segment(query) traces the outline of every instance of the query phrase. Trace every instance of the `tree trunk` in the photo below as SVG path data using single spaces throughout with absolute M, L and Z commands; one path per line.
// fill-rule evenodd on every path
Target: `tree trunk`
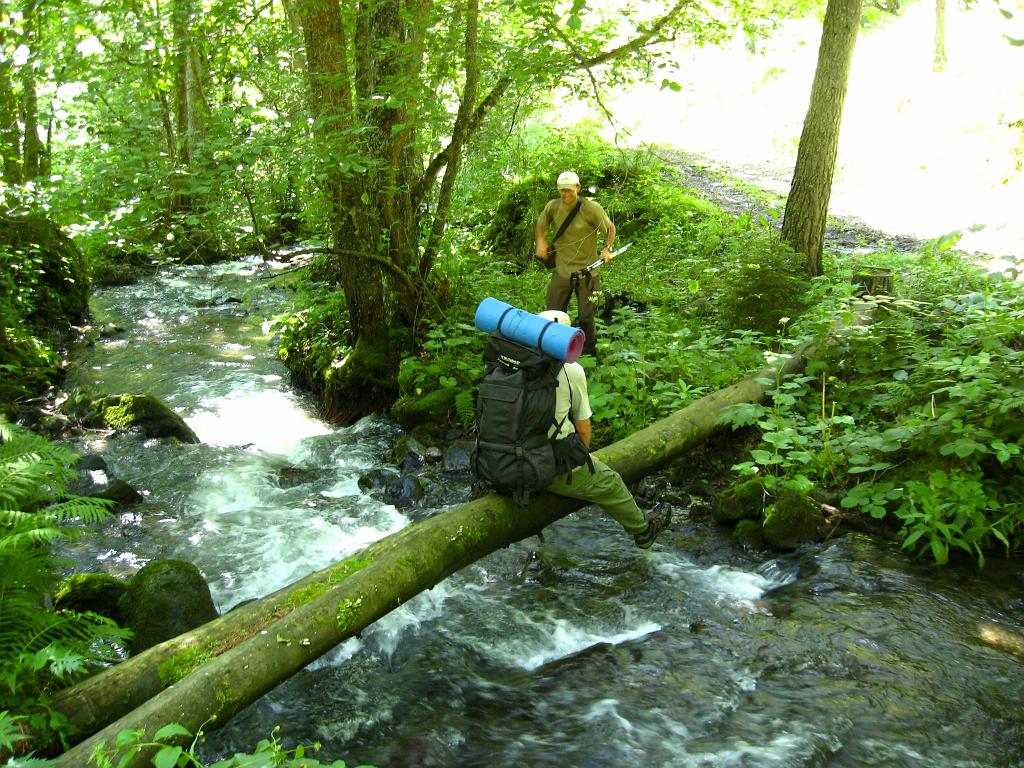
M 38 57 L 39 15 L 42 11 L 32 3 L 25 3 L 24 30 L 23 44 L 29 51 L 28 59 L 21 69 L 22 83 L 20 110 L 21 120 L 23 126 L 22 143 L 22 172 L 23 180 L 31 180 L 39 177 L 45 164 L 44 153 L 45 147 L 39 136 L 38 101 L 36 86 L 35 69 Z
M 25 180 L 31 180 L 39 177 L 45 164 L 45 147 L 39 136 L 38 109 L 38 103 L 35 80 L 31 62 L 27 62 L 23 70 L 23 78 L 21 100 L 21 113 L 24 126 L 23 142 L 22 146 L 23 156 L 22 172 Z
M 222 245 L 212 226 L 196 217 L 204 208 L 206 195 L 195 192 L 193 179 L 201 173 L 204 160 L 199 149 L 207 131 L 209 108 L 205 91 L 207 78 L 206 63 L 200 44 L 201 38 L 196 26 L 202 22 L 202 10 L 196 7 L 194 0 L 173 0 L 171 11 L 174 72 L 173 110 L 174 120 L 170 212 L 173 226 L 177 228 L 172 252 L 179 258 L 204 263 L 219 257 Z
M 480 66 L 478 52 L 479 0 L 468 0 L 466 10 L 465 41 L 464 54 L 465 82 L 457 116 L 455 121 L 446 165 L 437 203 L 437 214 L 418 271 L 421 284 L 425 284 L 431 270 L 444 229 L 450 207 L 464 147 L 470 134 L 480 79 Z
M 176 143 L 175 164 L 187 176 L 196 158 L 196 145 L 203 135 L 205 124 L 205 97 L 203 91 L 204 67 L 193 37 L 192 28 L 195 13 L 190 0 L 176 0 L 172 12 L 172 23 L 175 54 L 175 80 L 174 85 L 175 101 Z M 191 210 L 190 196 L 183 192 L 180 196 L 182 210 Z
M 237 712 L 328 651 L 411 598 L 469 564 L 493 552 L 539 532 L 583 504 L 567 498 L 542 493 L 525 509 L 516 507 L 508 498 L 491 494 L 412 525 L 373 544 L 347 560 L 312 575 L 264 600 L 238 609 L 189 634 L 150 649 L 130 668 L 131 660 L 124 662 L 125 672 L 105 671 L 102 683 L 85 683 L 61 696 L 59 708 L 73 716 L 78 709 L 88 713 L 76 722 L 94 725 L 120 718 L 55 760 L 54 768 L 80 768 L 100 744 L 111 750 L 118 732 L 127 729 L 143 729 L 148 737 L 164 724 L 176 722 L 192 730 L 221 726 Z M 797 352 L 780 364 L 711 395 L 596 453 L 631 483 L 672 463 L 721 427 L 717 421 L 725 409 L 735 404 L 761 401 L 767 389 L 764 380 L 775 381 L 803 370 L 806 357 Z M 169 687 L 154 667 L 189 651 L 194 659 L 204 663 Z M 139 754 L 127 766 L 148 766 L 146 755 Z M 624 535 L 623 546 L 632 545 Z
M 806 257 L 806 272 L 812 277 L 822 274 L 821 258 L 844 104 L 855 43 L 861 16 L 862 0 L 828 0 L 816 70 L 810 100 L 801 135 L 790 193 L 786 205 L 781 238 Z
M 942 72 L 945 68 L 947 59 L 946 54 L 945 34 L 946 30 L 946 0 L 935 0 L 934 17 L 934 45 L 933 72 Z
M 337 2 L 308 2 L 301 4 L 308 67 L 309 101 L 321 157 L 330 158 L 324 169 L 326 195 L 332 203 L 330 224 L 334 245 L 329 268 L 344 292 L 353 349 L 328 379 L 322 394 L 324 416 L 345 424 L 392 403 L 397 393 L 396 375 L 402 351 L 406 348 L 418 305 L 418 292 L 407 269 L 418 260 L 419 226 L 410 195 L 418 172 L 410 151 L 415 144 L 410 111 L 415 106 L 412 99 L 380 98 L 381 93 L 401 94 L 405 83 L 416 81 L 422 62 L 423 33 L 394 0 L 378 3 L 372 12 L 358 9 L 354 40 L 350 45 L 341 9 Z M 364 156 L 383 160 L 358 173 L 345 161 L 355 140 Z M 358 141 L 344 131 L 357 120 L 362 129 Z M 428 4 L 418 3 L 411 13 L 418 13 Z M 380 40 L 402 42 L 380 46 Z
M 13 90 L 12 65 L 10 57 L 3 54 L 0 58 L 0 160 L 2 160 L 2 177 L 4 182 L 13 185 L 22 183 L 21 146 L 21 137 L 18 121 L 17 99 Z M 6 46 L 4 25 L 0 25 L 0 51 Z

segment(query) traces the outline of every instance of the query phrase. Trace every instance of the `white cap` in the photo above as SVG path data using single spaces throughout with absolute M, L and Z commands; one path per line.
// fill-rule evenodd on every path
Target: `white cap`
M 538 316 L 552 322 L 566 325 L 570 325 L 571 321 L 568 314 L 559 310 L 546 310 L 537 314 Z
M 573 189 L 580 185 L 580 181 L 579 177 L 575 172 L 569 171 L 565 171 L 560 174 L 557 181 L 557 187 L 559 190 L 564 188 Z

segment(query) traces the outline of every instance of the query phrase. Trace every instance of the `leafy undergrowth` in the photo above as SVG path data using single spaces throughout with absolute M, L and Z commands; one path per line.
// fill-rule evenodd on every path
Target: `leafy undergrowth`
M 652 187 L 650 174 L 671 178 L 672 168 L 631 169 L 629 180 L 597 192 L 604 206 L 633 223 L 618 240 L 634 242 L 630 252 L 603 269 L 597 359 L 586 357 L 596 445 L 607 444 L 761 368 L 779 352 L 832 337 L 838 323 L 852 322 L 859 299 L 850 278 L 856 266 L 866 264 L 895 276 L 894 296 L 875 300 L 871 323 L 822 350 L 804 375 L 776 385 L 766 403 L 735 408 L 726 421 L 734 427 L 756 427 L 762 440 L 734 472 L 759 477 L 767 492 L 764 512 L 770 514 L 774 496 L 787 489 L 838 501 L 841 509 L 891 522 L 906 550 L 945 563 L 956 550 L 983 564 L 987 552 L 1015 553 L 1024 544 L 1019 429 L 1022 325 L 1019 282 L 985 274 L 955 249 L 956 236 L 925 243 L 916 252 L 825 250 L 825 276 L 808 281 L 768 220 L 727 214 L 681 188 Z M 484 296 L 493 296 L 530 311 L 541 311 L 548 273 L 534 265 L 519 270 L 511 259 L 463 244 L 443 267 L 458 298 L 448 316 L 436 318 L 419 353 L 403 362 L 402 388 L 405 398 L 435 396 L 432 418 L 473 430 L 475 385 L 482 371 L 483 336 L 472 324 L 473 310 Z M 644 210 L 642 226 L 629 210 Z

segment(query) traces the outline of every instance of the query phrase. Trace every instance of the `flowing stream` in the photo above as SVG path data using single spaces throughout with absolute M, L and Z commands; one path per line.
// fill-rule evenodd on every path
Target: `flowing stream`
M 544 534 L 502 550 L 453 575 L 309 666 L 208 736 L 203 755 L 209 760 L 252 749 L 278 725 L 285 745 L 322 743 L 317 759 L 380 766 L 736 767 L 861 766 L 909 767 L 1024 766 L 1024 678 L 1021 658 L 984 642 L 982 635 L 1003 632 L 1013 641 L 1024 634 L 1024 565 L 994 559 L 980 572 L 971 564 L 943 569 L 909 560 L 890 544 L 851 534 L 786 555 L 747 552 L 702 516 L 677 507 L 675 524 L 648 553 L 639 550 L 601 511 L 587 508 L 550 527 Z M 125 329 L 80 352 L 69 386 L 158 395 L 186 419 L 203 443 L 183 446 L 131 436 L 82 438 L 75 447 L 104 456 L 112 473 L 145 493 L 144 503 L 124 508 L 99 536 L 76 544 L 75 567 L 127 576 L 153 558 L 186 558 L 201 568 L 220 611 L 275 590 L 443 507 L 464 500 L 469 481 L 461 471 L 444 476 L 445 499 L 435 510 L 421 502 L 399 508 L 360 490 L 359 478 L 388 464 L 401 430 L 378 417 L 341 429 L 319 420 L 312 403 L 291 388 L 263 323 L 288 304 L 263 263 L 253 260 L 213 266 L 171 268 L 130 287 L 98 290 L 92 304 L 98 317 Z

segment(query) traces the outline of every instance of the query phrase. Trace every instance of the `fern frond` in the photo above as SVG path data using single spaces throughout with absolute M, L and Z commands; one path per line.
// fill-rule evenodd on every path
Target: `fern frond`
M 19 506 L 23 509 L 30 504 L 58 498 L 64 493 L 70 468 L 78 461 L 76 455 L 65 448 L 51 443 L 44 438 L 16 425 L 0 424 L 0 504 L 9 509 Z
M 8 557 L 17 555 L 29 547 L 37 545 L 48 545 L 60 539 L 66 538 L 66 530 L 54 527 L 44 528 L 37 527 L 18 532 L 13 532 L 0 537 L 0 555 Z
M 16 531 L 24 530 L 33 527 L 38 526 L 39 522 L 38 516 L 34 513 L 24 512 L 17 509 L 10 510 L 0 510 L 0 527 L 7 528 Z
M 16 743 L 25 739 L 25 732 L 19 725 L 18 721 L 23 719 L 22 717 L 13 715 L 6 710 L 0 713 L 0 750 L 12 751 Z
M 20 546 L 14 546 L 0 558 L 0 656 L 23 647 L 25 633 L 34 634 L 48 623 L 51 612 L 45 609 L 44 595 L 52 589 L 58 578 L 53 571 L 54 562 L 47 548 L 23 541 Z
M 82 524 L 91 524 L 99 522 L 110 516 L 110 511 L 117 503 L 111 500 L 90 497 L 70 496 L 57 503 L 49 506 L 39 512 L 57 523 L 78 519 Z
M 455 398 L 455 406 L 458 417 L 463 428 L 468 430 L 476 421 L 476 403 L 475 392 L 464 390 L 458 393 Z
M 0 424 L 0 679 L 9 687 L 35 691 L 66 682 L 91 661 L 112 661 L 131 635 L 110 620 L 91 613 L 57 612 L 48 609 L 44 596 L 53 588 L 60 566 L 50 547 L 51 543 L 86 529 L 67 523 L 93 524 L 108 516 L 112 501 L 66 495 L 65 490 L 76 457 L 67 450 L 15 425 Z
M 29 648 L 44 648 L 56 645 L 61 648 L 63 654 L 73 654 L 89 660 L 104 661 L 111 661 L 115 655 L 108 643 L 126 645 L 132 634 L 130 630 L 119 627 L 112 620 L 91 612 L 80 613 L 71 611 L 65 611 L 60 613 L 51 614 L 54 620 L 43 630 L 27 639 Z

